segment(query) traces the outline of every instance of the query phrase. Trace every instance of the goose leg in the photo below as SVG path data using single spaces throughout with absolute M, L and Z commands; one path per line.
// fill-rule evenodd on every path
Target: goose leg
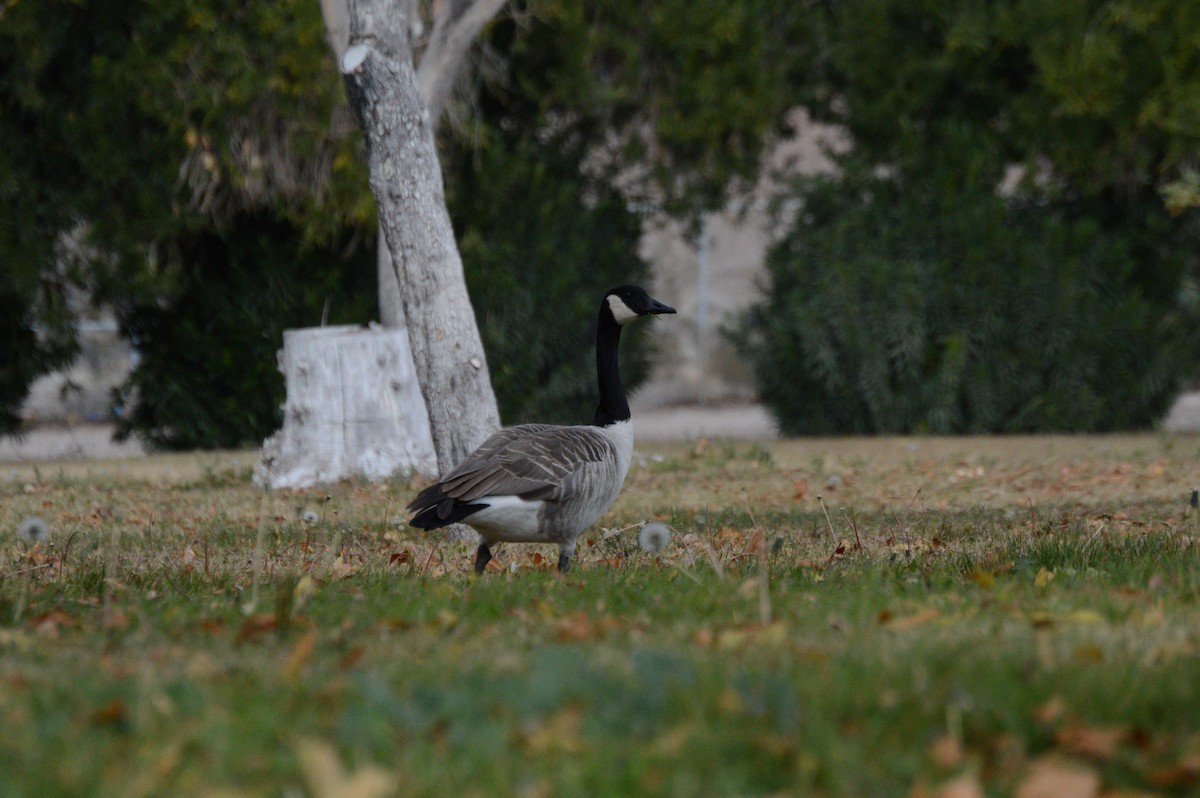
M 474 570 L 476 574 L 482 574 L 487 566 L 488 562 L 492 559 L 492 555 L 487 543 L 482 543 L 478 546 L 474 566 Z
M 569 570 L 570 560 L 569 556 L 565 554 L 560 554 L 557 565 L 557 570 L 561 573 L 565 573 Z

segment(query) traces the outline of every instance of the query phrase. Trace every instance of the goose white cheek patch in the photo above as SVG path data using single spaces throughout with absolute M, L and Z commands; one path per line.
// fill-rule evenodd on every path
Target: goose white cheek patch
M 619 325 L 623 325 L 637 318 L 638 314 L 629 308 L 620 297 L 614 294 L 607 297 L 608 303 L 615 320 Z

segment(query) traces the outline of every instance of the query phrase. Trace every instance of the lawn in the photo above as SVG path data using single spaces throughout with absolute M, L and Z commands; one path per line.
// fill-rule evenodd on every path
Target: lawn
M 343 484 L 320 490 L 264 492 L 249 481 L 254 452 L 155 457 L 127 461 L 0 466 L 0 796 L 312 795 L 318 798 L 418 795 L 620 796 L 631 795 L 1025 796 L 1190 795 L 1200 790 L 1200 522 L 1187 500 L 1200 481 L 1200 438 L 1142 435 L 1100 437 L 825 440 L 756 444 L 713 441 L 640 446 L 621 499 L 583 541 L 569 576 L 553 573 L 554 549 L 505 544 L 482 578 L 472 576 L 470 546 L 407 530 L 402 509 L 419 484 Z M 658 554 L 640 550 L 636 525 L 650 518 L 674 527 L 672 545 Z M 50 539 L 33 545 L 17 534 L 27 517 L 44 518 Z

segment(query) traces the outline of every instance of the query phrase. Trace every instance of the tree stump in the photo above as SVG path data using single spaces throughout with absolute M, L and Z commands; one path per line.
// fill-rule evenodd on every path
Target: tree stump
M 255 482 L 274 488 L 295 488 L 359 477 L 374 481 L 386 478 L 398 472 L 436 475 L 437 467 L 425 404 L 418 386 L 405 329 L 386 329 L 374 325 L 368 329 L 356 326 L 335 326 L 284 331 L 284 346 L 279 355 L 279 367 L 285 376 L 287 389 L 283 428 L 264 442 L 261 458 L 255 470 Z

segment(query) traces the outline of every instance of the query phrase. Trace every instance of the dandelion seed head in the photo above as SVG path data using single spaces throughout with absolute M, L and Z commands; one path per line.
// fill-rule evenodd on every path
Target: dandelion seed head
M 641 548 L 644 552 L 655 553 L 663 551 L 671 543 L 671 529 L 666 524 L 656 521 L 645 523 L 638 535 L 638 541 Z
M 20 539 L 28 543 L 35 544 L 46 542 L 50 536 L 50 531 L 48 525 L 42 518 L 35 516 L 31 516 L 24 519 L 18 527 L 18 535 Z
M 303 522 L 309 525 L 313 525 L 319 522 L 320 518 L 318 513 L 315 511 L 310 509 L 303 512 L 301 518 Z

